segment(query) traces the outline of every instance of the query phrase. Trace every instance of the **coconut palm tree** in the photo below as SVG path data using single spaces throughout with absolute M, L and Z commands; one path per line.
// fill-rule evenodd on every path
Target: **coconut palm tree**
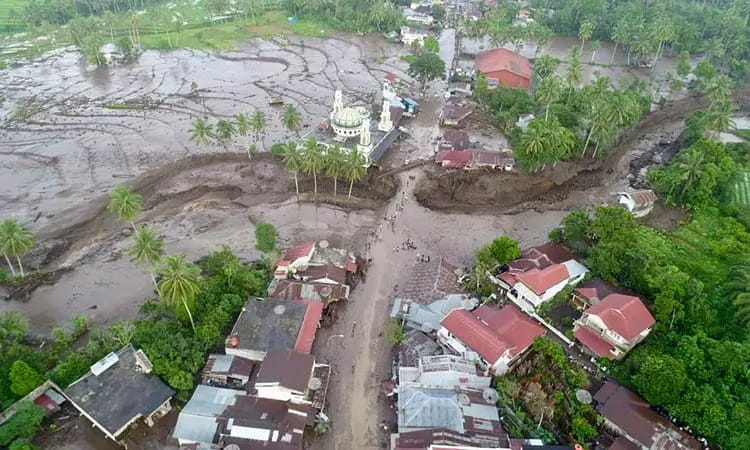
M 135 218 L 139 215 L 142 210 L 142 196 L 130 190 L 127 186 L 123 184 L 116 187 L 110 194 L 110 200 L 107 209 L 111 214 L 116 214 L 119 220 L 125 222 L 129 222 L 134 231 L 136 230 L 134 223 Z
M 157 289 L 161 297 L 165 304 L 179 312 L 183 309 L 187 315 L 194 331 L 195 327 L 191 309 L 194 305 L 195 299 L 200 290 L 200 285 L 198 279 L 200 272 L 199 268 L 185 259 L 185 255 L 180 254 L 178 255 L 168 256 L 157 269 L 157 273 L 162 275 L 162 279 L 157 283 Z
M 726 75 L 721 74 L 713 77 L 706 83 L 706 93 L 710 100 L 711 104 L 722 103 L 731 95 L 733 84 L 732 80 Z
M 337 180 L 343 175 L 346 162 L 345 160 L 345 156 L 340 146 L 337 144 L 327 149 L 325 157 L 324 168 L 327 176 L 334 180 L 334 188 L 333 201 L 336 202 L 337 188 Z
M 702 177 L 704 172 L 704 153 L 696 151 L 691 152 L 686 154 L 684 159 L 677 164 L 677 168 L 679 173 L 679 180 L 683 182 L 683 188 L 679 197 L 683 200 L 685 195 L 694 182 Z
M 325 163 L 325 158 L 319 142 L 314 138 L 309 138 L 304 145 L 302 165 L 302 169 L 306 174 L 314 176 L 314 190 L 315 196 L 317 199 L 317 175 L 324 169 Z
M 545 121 L 549 121 L 549 111 L 550 105 L 558 100 L 561 94 L 562 88 L 562 81 L 556 76 L 552 75 L 542 79 L 542 80 L 535 92 L 536 98 L 545 105 Z
M 209 144 L 210 139 L 214 137 L 213 126 L 207 122 L 203 119 L 200 118 L 193 122 L 193 127 L 190 132 L 190 140 L 198 144 Z
M 707 129 L 712 131 L 712 135 L 715 139 L 720 133 L 728 131 L 732 126 L 732 116 L 736 109 L 735 105 L 727 100 L 723 102 L 710 105 L 706 112 L 704 122 Z
M 302 124 L 302 116 L 294 105 L 290 104 L 286 104 L 283 109 L 282 114 L 282 122 L 284 127 L 289 131 L 293 132 L 299 137 L 299 130 Z
M 364 178 L 367 172 L 365 156 L 357 150 L 353 149 L 346 155 L 344 169 L 344 176 L 350 183 L 348 194 L 348 198 L 351 199 L 353 185 L 355 181 L 358 182 Z
M 242 136 L 247 136 L 251 128 L 250 118 L 244 113 L 239 113 L 235 115 L 236 129 L 238 134 Z
M 571 50 L 568 63 L 568 69 L 566 75 L 566 80 L 569 89 L 567 101 L 569 103 L 574 88 L 581 82 L 582 76 L 582 65 L 580 57 L 580 51 L 577 47 L 573 47 Z
M 545 122 L 540 120 L 533 120 L 529 125 L 522 135 L 517 146 L 516 151 L 521 160 L 525 161 L 526 168 L 530 170 L 535 170 L 543 164 L 545 150 L 548 146 L 547 135 L 544 125 Z
M 224 140 L 228 140 L 232 138 L 237 134 L 237 130 L 233 122 L 229 120 L 224 119 L 220 119 L 216 125 L 216 135 L 219 139 Z
M 585 46 L 585 41 L 591 38 L 593 34 L 594 28 L 594 24 L 590 21 L 586 20 L 580 24 L 578 36 L 581 41 L 580 51 L 583 52 L 584 44 Z
M 303 166 L 303 162 L 302 153 L 297 143 L 291 142 L 283 144 L 282 155 L 282 159 L 286 170 L 293 173 L 294 177 L 297 199 L 299 202 L 299 192 L 298 175 Z
M 735 316 L 744 326 L 750 326 L 750 266 L 746 265 L 740 265 L 732 268 L 727 285 L 728 292 L 737 310 Z
M 250 116 L 250 128 L 254 133 L 256 142 L 259 142 L 262 150 L 262 140 L 260 140 L 260 137 L 263 133 L 266 127 L 266 120 L 265 115 L 262 110 L 257 110 Z
M 591 110 L 589 114 L 590 127 L 583 148 L 581 156 L 584 156 L 592 136 L 597 133 L 599 128 L 604 128 L 614 121 L 612 105 L 604 99 L 596 99 L 591 107 Z
M 0 348 L 3 348 L 8 345 L 18 341 L 24 338 L 28 329 L 29 321 L 18 311 L 7 312 L 0 317 Z
M 630 32 L 629 25 L 629 18 L 622 18 L 616 23 L 614 28 L 612 32 L 611 38 L 615 45 L 614 45 L 610 60 L 611 65 L 614 61 L 619 44 L 625 44 L 629 37 Z
M 148 264 L 152 269 L 150 273 L 154 286 L 158 288 L 155 276 L 153 270 L 161 261 L 164 255 L 164 250 L 165 244 L 163 239 L 157 236 L 155 232 L 146 226 L 140 226 L 135 233 L 135 240 L 127 250 L 128 255 L 132 258 L 139 264 Z
M 34 237 L 30 230 L 13 219 L 5 219 L 0 225 L 0 252 L 4 256 L 13 276 L 17 275 L 16 274 L 10 260 L 10 257 L 15 257 L 18 265 L 21 276 L 25 276 L 24 270 L 20 258 L 28 253 L 33 247 L 35 243 Z

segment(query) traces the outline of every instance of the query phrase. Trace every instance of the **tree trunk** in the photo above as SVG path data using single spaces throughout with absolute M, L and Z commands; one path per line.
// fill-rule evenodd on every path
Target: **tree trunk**
M 317 175 L 314 171 L 313 173 L 314 179 L 314 193 L 316 200 L 317 198 Z
M 193 319 L 192 314 L 185 300 L 184 299 L 182 300 L 183 304 L 184 308 L 185 308 L 189 318 L 193 331 L 195 332 L 195 327 Z
M 581 156 L 582 157 L 585 155 L 587 148 L 594 130 L 595 126 L 593 124 L 588 134 L 587 138 L 583 147 L 583 150 Z
M 295 172 L 294 176 L 295 186 L 297 199 L 298 203 L 300 201 L 299 190 L 298 179 L 297 172 Z
M 583 53 L 585 41 L 586 40 L 582 39 L 581 40 L 580 52 Z
M 616 53 L 618 46 L 618 42 L 615 41 L 615 46 L 614 46 L 610 61 L 610 65 L 613 64 Z
M 16 256 L 16 258 L 18 265 L 20 271 L 21 277 L 25 277 L 25 275 L 23 267 L 19 256 Z
M 10 260 L 7 255 L 3 254 L 4 258 L 5 256 L 6 262 L 10 270 L 13 277 L 17 276 L 14 268 L 12 265 Z
M 627 65 L 630 66 L 631 64 L 631 50 L 629 46 L 627 54 Z
M 130 222 L 130 223 L 133 230 L 136 231 L 137 231 L 137 229 L 133 221 Z
M 546 106 L 545 115 L 545 122 L 549 121 L 548 120 L 548 117 L 550 105 L 549 102 Z
M 334 204 L 336 203 L 337 189 L 337 177 L 334 177 L 334 193 L 333 198 Z
M 353 177 L 350 181 L 350 184 L 348 194 L 348 198 L 351 199 L 353 184 L 354 180 Z
M 596 50 L 593 50 L 592 52 L 591 61 L 590 59 L 590 64 L 593 64 L 595 59 L 596 54 Z

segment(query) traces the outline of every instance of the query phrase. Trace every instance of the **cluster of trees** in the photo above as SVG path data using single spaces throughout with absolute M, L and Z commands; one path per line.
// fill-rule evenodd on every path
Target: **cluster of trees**
M 463 29 L 467 36 L 474 38 L 488 37 L 490 45 L 494 47 L 502 47 L 508 44 L 513 44 L 518 52 L 528 40 L 535 40 L 538 44 L 536 51 L 540 52 L 549 45 L 554 34 L 552 30 L 540 21 L 536 21 L 522 25 L 515 22 L 516 16 L 520 9 L 519 3 L 514 2 L 504 2 L 491 11 L 487 12 L 481 20 L 466 19 L 463 24 Z
M 368 161 L 366 156 L 356 149 L 345 149 L 338 145 L 329 146 L 320 142 L 314 138 L 309 138 L 303 143 L 291 142 L 275 144 L 272 148 L 272 152 L 280 156 L 286 169 L 294 175 L 296 193 L 299 201 L 299 173 L 313 176 L 315 197 L 317 197 L 317 177 L 322 174 L 332 179 L 334 183 L 333 201 L 336 202 L 338 179 L 349 181 L 348 197 L 351 198 L 354 183 L 363 179 L 367 172 Z
M 9 269 L 14 278 L 17 274 L 14 265 L 10 258 L 15 258 L 20 276 L 25 278 L 25 274 L 21 259 L 35 246 L 35 240 L 31 231 L 13 219 L 7 219 L 0 223 L 0 254 L 2 254 Z M 0 281 L 5 281 L 6 275 L 2 274 Z
M 10 450 L 34 450 L 37 448 L 31 444 L 31 440 L 40 427 L 43 420 L 46 416 L 46 412 L 39 406 L 29 401 L 26 401 L 21 403 L 13 416 L 5 423 L 0 428 L 0 445 L 5 446 Z
M 496 272 L 499 267 L 521 256 L 521 248 L 517 241 L 508 236 L 501 236 L 477 250 L 475 254 L 475 263 L 464 284 L 471 291 L 482 297 L 489 297 L 493 291 L 493 285 L 487 276 L 487 272 Z
M 436 79 L 440 79 L 446 76 L 446 68 L 445 63 L 439 55 L 439 44 L 436 36 L 428 36 L 422 42 L 415 40 L 412 45 L 412 49 L 413 55 L 408 57 L 409 65 L 407 72 L 413 78 L 420 82 L 422 90 L 427 83 Z
M 747 26 L 750 15 L 750 3 L 744 0 L 727 0 L 707 2 L 702 0 L 683 0 L 647 2 L 636 0 L 609 2 L 598 0 L 588 0 L 561 2 L 554 0 L 534 0 L 531 5 L 537 10 L 555 8 L 555 15 L 536 14 L 534 18 L 557 33 L 580 36 L 582 43 L 591 39 L 614 42 L 619 47 L 627 49 L 629 62 L 639 64 L 654 64 L 667 50 L 678 54 L 685 51 L 689 54 L 704 53 L 716 64 L 730 69 L 737 78 L 744 76 L 748 69 L 747 59 L 750 54 L 750 30 Z
M 579 88 L 581 72 L 580 50 L 575 46 L 571 51 L 567 72 L 563 78 L 555 74 L 561 61 L 548 56 L 542 56 L 535 61 L 536 86 L 533 99 L 526 91 L 501 86 L 490 91 L 484 78 L 478 81 L 475 96 L 510 133 L 511 139 L 514 143 L 514 155 L 526 170 L 535 171 L 572 157 L 584 157 L 588 151 L 594 158 L 606 152 L 612 145 L 620 133 L 639 121 L 651 105 L 651 99 L 645 92 L 644 83 L 635 80 L 616 89 L 609 77 L 597 75 L 594 81 Z M 518 115 L 533 112 L 537 118 L 523 131 L 514 126 Z
M 292 15 L 310 16 L 332 24 L 336 27 L 349 31 L 366 32 L 379 31 L 383 32 L 396 30 L 403 24 L 405 20 L 400 10 L 395 7 L 390 1 L 382 0 L 373 1 L 359 0 L 284 0 L 285 7 Z
M 255 142 L 248 147 L 248 156 L 262 149 L 262 138 L 267 125 L 265 114 L 260 110 L 256 110 L 251 114 L 239 113 L 235 115 L 233 119 L 220 119 L 213 125 L 204 119 L 200 118 L 193 122 L 193 126 L 190 132 L 190 140 L 198 144 L 206 145 L 215 138 L 225 142 L 237 136 L 247 136 L 252 132 Z M 285 105 L 283 120 L 288 129 L 297 130 L 302 122 L 301 116 L 293 105 Z
M 43 23 L 48 23 L 62 25 L 67 23 L 75 18 L 93 16 L 101 16 L 107 13 L 118 13 L 130 11 L 135 11 L 167 2 L 163 0 L 31 0 L 24 9 L 22 15 L 27 22 L 36 25 Z
M 750 342 L 747 327 L 742 327 L 742 319 L 750 314 L 750 304 L 744 301 L 749 290 L 742 282 L 747 273 L 750 234 L 743 224 L 714 207 L 708 206 L 695 211 L 691 221 L 670 232 L 662 232 L 637 224 L 626 210 L 616 207 L 598 207 L 593 215 L 581 210 L 573 212 L 563 220 L 562 227 L 551 234 L 552 239 L 564 242 L 584 259 L 594 275 L 639 293 L 648 301 L 657 321 L 656 327 L 647 340 L 632 351 L 626 360 L 613 368 L 613 374 L 632 387 L 654 405 L 661 405 L 690 425 L 692 429 L 725 448 L 750 448 L 746 426 L 750 417 L 747 400 L 750 396 Z M 735 305 L 732 298 L 742 300 Z

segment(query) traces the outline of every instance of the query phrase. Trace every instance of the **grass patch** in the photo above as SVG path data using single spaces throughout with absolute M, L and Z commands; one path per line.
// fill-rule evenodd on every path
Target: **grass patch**
M 29 0 L 0 0 L 0 31 L 8 31 L 20 29 L 27 25 L 20 16 L 26 6 L 29 2 Z M 16 17 L 13 16 L 15 12 Z
M 750 129 L 736 129 L 733 133 L 737 136 L 748 141 L 750 141 Z
M 737 205 L 750 206 L 750 172 L 744 171 L 739 174 L 736 181 L 732 184 L 732 199 Z
M 237 42 L 246 39 L 257 37 L 267 39 L 280 35 L 292 35 L 322 37 L 330 37 L 330 27 L 324 23 L 314 20 L 300 20 L 296 25 L 291 25 L 283 11 L 271 11 L 262 16 L 254 24 L 252 20 L 246 23 L 239 19 L 233 22 L 216 23 L 194 28 L 187 29 L 179 33 L 171 32 L 168 40 L 166 33 L 141 35 L 142 44 L 147 48 L 165 50 L 170 49 L 169 44 L 171 38 L 172 48 L 182 48 L 223 50 L 234 49 Z

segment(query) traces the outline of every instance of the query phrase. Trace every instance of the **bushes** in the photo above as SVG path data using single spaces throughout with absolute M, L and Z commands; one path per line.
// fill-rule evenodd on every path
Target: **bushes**
M 276 229 L 272 224 L 264 222 L 260 222 L 256 224 L 255 228 L 256 248 L 263 253 L 268 253 L 272 251 L 276 248 L 277 233 Z
M 46 414 L 42 408 L 29 401 L 25 401 L 20 404 L 15 414 L 4 424 L 0 428 L 0 446 L 7 446 L 17 439 L 28 439 L 34 436 Z
M 22 397 L 26 395 L 44 382 L 44 378 L 36 371 L 25 362 L 21 360 L 16 360 L 13 364 L 10 371 L 9 376 L 11 383 L 11 388 L 12 392 L 20 397 Z

